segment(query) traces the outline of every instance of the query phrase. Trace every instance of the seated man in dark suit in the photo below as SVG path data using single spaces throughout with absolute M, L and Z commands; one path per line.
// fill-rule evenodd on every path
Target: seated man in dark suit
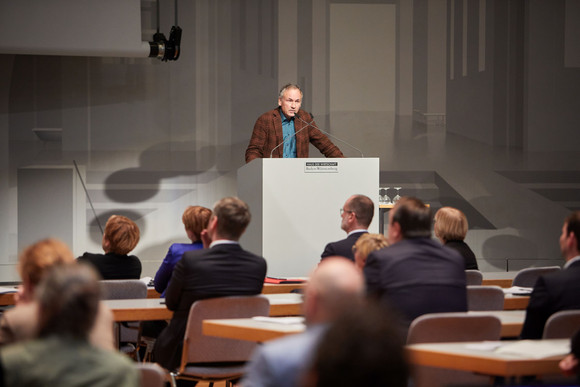
M 351 260 L 354 262 L 354 254 L 352 248 L 360 236 L 368 232 L 368 228 L 372 220 L 374 213 L 374 204 L 372 200 L 366 196 L 362 195 L 353 195 L 346 201 L 341 210 L 341 229 L 347 233 L 347 238 L 327 244 L 321 256 L 321 260 L 327 257 L 334 256 L 342 256 Z
M 381 302 L 391 306 L 400 313 L 406 327 L 418 316 L 428 313 L 467 311 L 466 281 L 463 258 L 455 251 L 431 239 L 431 228 L 432 218 L 430 208 L 417 198 L 402 197 L 389 213 L 388 239 L 390 246 L 370 253 L 367 260 L 364 270 L 369 295 L 379 298 Z
M 265 259 L 242 249 L 238 242 L 250 221 L 251 217 L 248 205 L 238 198 L 228 197 L 217 202 L 207 228 L 207 235 L 212 241 L 208 249 L 187 251 L 176 265 L 166 291 L 166 306 L 175 313 L 168 326 L 162 331 L 157 340 L 153 352 L 153 359 L 169 370 L 173 370 L 180 366 L 183 343 L 190 307 L 197 300 L 226 296 L 245 295 L 253 295 L 261 293 L 267 268 Z
M 565 219 L 559 241 L 562 254 L 566 262 L 562 270 L 541 276 L 537 281 L 531 294 L 526 313 L 526 317 L 521 334 L 521 339 L 538 339 L 542 338 L 545 323 L 551 315 L 561 310 L 580 309 L 580 211 L 575 211 Z

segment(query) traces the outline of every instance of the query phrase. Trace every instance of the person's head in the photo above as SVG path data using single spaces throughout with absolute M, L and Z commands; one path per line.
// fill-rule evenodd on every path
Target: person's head
M 76 339 L 87 340 L 96 318 L 100 297 L 100 289 L 96 273 L 90 266 L 72 263 L 68 265 L 53 267 L 38 286 L 37 299 L 39 306 L 39 337 L 44 337 L 54 335 Z
M 365 282 L 361 271 L 356 268 L 353 262 L 343 257 L 328 257 L 323 260 L 312 273 L 308 283 L 304 292 L 304 312 L 307 323 L 319 323 L 331 321 L 346 310 L 360 302 L 364 299 L 365 291 Z
M 365 266 L 368 255 L 372 252 L 383 248 L 389 245 L 386 237 L 382 234 L 364 233 L 366 234 L 361 235 L 353 247 L 354 256 L 355 260 L 355 264 L 358 268 L 362 270 Z
M 372 387 L 377 386 L 406 387 L 410 373 L 410 368 L 406 359 L 402 338 L 393 319 L 384 306 L 373 303 L 366 303 L 352 309 L 338 318 L 323 335 L 316 350 L 310 367 L 306 372 L 302 385 L 309 387 L 328 386 L 361 386 Z
M 290 118 L 294 117 L 300 109 L 303 97 L 303 94 L 299 86 L 295 84 L 287 84 L 281 88 L 278 98 L 278 103 L 285 117 Z
M 31 298 L 35 289 L 50 268 L 55 266 L 73 263 L 75 259 L 72 253 L 66 244 L 59 240 L 55 239 L 43 239 L 27 247 L 20 255 L 18 267 L 19 273 L 22 280 L 23 290 L 22 298 L 26 300 Z
M 220 200 L 215 204 L 212 215 L 209 222 L 208 229 L 208 233 L 212 241 L 223 239 L 238 241 L 241 236 L 250 222 L 251 218 L 249 207 L 245 202 L 236 197 L 227 197 Z
M 424 204 L 421 200 L 413 197 L 402 197 L 395 205 L 389 214 L 388 240 L 391 245 L 398 242 L 403 239 L 426 237 L 431 237 L 431 226 L 432 218 L 430 208 Z
M 436 213 L 434 217 L 435 224 L 434 225 L 434 232 L 436 237 L 443 243 L 450 241 L 458 240 L 460 241 L 464 240 L 468 230 L 468 222 L 466 217 L 462 211 L 452 207 L 441 207 Z
M 135 222 L 124 216 L 116 215 L 112 215 L 106 223 L 102 242 L 102 248 L 107 253 L 111 252 L 116 254 L 123 255 L 127 254 L 134 249 L 138 242 L 140 237 L 140 231 Z
M 371 223 L 374 213 L 374 204 L 371 199 L 364 195 L 353 195 L 347 199 L 341 210 L 341 229 L 348 233 L 357 229 L 367 229 Z
M 562 254 L 566 261 L 580 254 L 580 211 L 575 211 L 568 216 L 565 220 L 562 229 L 562 233 L 559 241 Z
M 207 226 L 212 213 L 210 209 L 200 206 L 188 206 L 182 216 L 182 221 L 185 227 L 188 238 L 195 242 L 201 240 L 201 233 Z

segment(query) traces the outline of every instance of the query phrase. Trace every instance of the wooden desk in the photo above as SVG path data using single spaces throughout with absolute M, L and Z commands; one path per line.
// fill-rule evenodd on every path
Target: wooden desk
M 512 286 L 512 282 L 517 272 L 511 271 L 513 272 L 483 272 L 483 280 L 482 285 L 492 285 L 499 286 L 503 288 L 509 288 Z
M 238 339 L 257 342 L 262 342 L 278 338 L 289 335 L 303 332 L 306 328 L 304 324 L 284 324 L 272 322 L 257 321 L 250 318 L 244 319 L 222 319 L 204 320 L 202 324 L 202 333 L 206 335 L 225 338 Z
M 118 322 L 127 321 L 139 321 L 162 320 L 171 319 L 173 312 L 166 308 L 165 299 L 155 298 L 147 298 L 143 299 L 104 300 L 103 302 L 112 310 L 114 321 Z M 270 305 L 270 316 L 298 316 L 302 314 L 302 296 L 298 294 L 269 294 L 264 296 L 269 299 Z
M 156 291 L 154 287 L 148 287 L 147 290 L 147 298 L 160 298 L 161 294 Z
M 114 322 L 135 321 L 167 320 L 172 318 L 173 312 L 168 309 L 165 305 L 165 299 L 156 298 L 147 298 L 143 299 L 134 299 L 108 300 L 102 301 L 112 310 Z
M 262 294 L 272 294 L 289 293 L 293 290 L 298 289 L 304 289 L 306 286 L 306 282 L 302 283 L 294 284 L 275 284 L 265 283 L 263 287 Z
M 507 294 L 505 295 L 504 306 L 504 310 L 525 310 L 527 307 L 529 303 L 530 296 L 516 296 Z
M 531 357 L 503 354 L 492 351 L 488 351 L 469 348 L 469 345 L 482 344 L 478 343 L 445 343 L 415 344 L 406 346 L 406 350 L 410 363 L 415 365 L 430 366 L 463 371 L 469 371 L 492 376 L 513 377 L 559 373 L 558 363 L 566 354 L 539 359 Z M 561 339 L 559 340 L 545 340 L 566 348 L 569 344 L 569 339 Z M 507 341 L 504 343 L 513 343 L 513 341 Z
M 497 317 L 500 319 L 502 327 L 501 330 L 501 338 L 511 338 L 518 337 L 521 332 L 525 318 L 526 312 L 523 310 L 511 310 L 505 311 L 470 311 L 466 313 L 473 315 L 492 315 Z
M 14 293 L 4 293 L 0 294 L 0 306 L 4 306 L 13 305 L 15 304 L 15 298 L 16 292 L 12 292 Z

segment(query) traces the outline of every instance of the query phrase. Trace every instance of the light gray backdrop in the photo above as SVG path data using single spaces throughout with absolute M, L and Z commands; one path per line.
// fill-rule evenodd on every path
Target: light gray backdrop
M 578 119 L 580 108 L 580 0 L 410 0 L 388 1 L 290 0 L 193 0 L 179 2 L 179 25 L 183 28 L 182 51 L 179 61 L 166 63 L 153 58 L 137 57 L 132 47 L 125 57 L 34 55 L 6 53 L 12 41 L 3 34 L 0 63 L 0 281 L 16 280 L 15 262 L 22 248 L 41 237 L 56 236 L 70 244 L 76 255 L 100 249 L 100 233 L 72 161 L 76 160 L 102 225 L 111 214 L 130 215 L 140 226 L 143 235 L 135 253 L 144 261 L 144 275 L 153 275 L 171 242 L 185 240 L 180 214 L 188 204 L 211 206 L 218 198 L 236 194 L 236 171 L 244 162 L 244 153 L 256 117 L 275 106 L 279 86 L 296 81 L 304 87 L 304 108 L 313 113 L 319 126 L 360 149 L 368 157 L 380 157 L 381 186 L 402 186 L 401 194 L 420 196 L 435 208 L 448 204 L 462 209 L 470 220 L 468 239 L 483 271 L 513 270 L 530 265 L 561 264 L 558 243 L 563 217 L 579 206 L 580 169 Z M 150 41 L 155 30 L 155 2 L 140 1 L 141 40 Z M 47 34 L 50 15 L 40 15 L 23 27 L 18 34 L 33 36 Z M 167 36 L 173 21 L 173 1 L 161 0 L 161 29 Z M 12 1 L 0 1 L 0 15 L 11 15 Z M 359 152 L 344 143 L 336 142 L 348 156 L 359 157 Z M 339 228 L 338 203 L 336 218 L 328 219 L 328 228 Z M 117 27 L 96 20 L 94 24 L 108 31 Z M 71 36 L 83 37 L 82 27 Z M 320 252 L 327 241 L 320 240 Z

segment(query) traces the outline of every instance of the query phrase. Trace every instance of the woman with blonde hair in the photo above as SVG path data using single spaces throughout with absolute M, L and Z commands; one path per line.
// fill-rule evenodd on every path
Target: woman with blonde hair
M 369 254 L 374 251 L 381 249 L 389 245 L 386 237 L 381 234 L 365 233 L 359 238 L 353 247 L 354 256 L 355 260 L 355 264 L 361 271 L 364 267 Z
M 436 236 L 445 246 L 453 249 L 459 252 L 464 259 L 466 270 L 478 270 L 478 267 L 475 255 L 468 245 L 464 242 L 468 229 L 468 222 L 463 212 L 453 207 L 441 207 L 436 213 L 434 218 L 435 222 L 434 227 L 434 232 Z

